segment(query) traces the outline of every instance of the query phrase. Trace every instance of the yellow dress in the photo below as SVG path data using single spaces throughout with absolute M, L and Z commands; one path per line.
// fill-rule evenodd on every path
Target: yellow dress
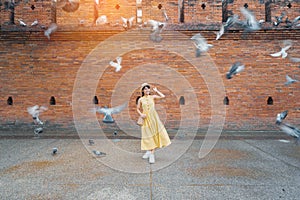
M 155 109 L 155 104 L 153 96 L 149 95 L 148 96 L 144 96 L 140 99 L 143 111 L 143 113 L 147 115 L 141 128 L 142 139 L 141 140 L 141 150 L 150 150 L 167 146 L 171 144 L 170 138 Z

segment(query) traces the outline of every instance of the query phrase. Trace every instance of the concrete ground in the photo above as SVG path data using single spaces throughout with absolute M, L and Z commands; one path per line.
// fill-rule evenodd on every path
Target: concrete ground
M 300 199 L 300 145 L 296 145 L 293 139 L 279 133 L 259 133 L 265 137 L 248 137 L 255 134 L 248 133 L 243 136 L 240 132 L 227 137 L 221 137 L 208 155 L 201 159 L 198 155 L 204 138 L 195 139 L 187 146 L 184 139 L 173 140 L 170 146 L 156 152 L 156 164 L 150 164 L 141 158 L 140 143 L 138 139 L 115 138 L 107 139 L 94 139 L 95 144 L 90 145 L 87 138 L 82 139 L 72 138 L 48 138 L 39 137 L 15 138 L 0 138 L 0 199 L 6 200 L 37 199 L 132 199 L 228 199 L 269 199 Z M 104 156 L 96 156 L 92 150 L 106 152 Z M 53 155 L 51 150 L 55 147 L 59 148 L 57 154 Z

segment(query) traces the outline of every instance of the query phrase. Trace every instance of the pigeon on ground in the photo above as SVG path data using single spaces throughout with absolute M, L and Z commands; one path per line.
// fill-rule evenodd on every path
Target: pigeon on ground
M 298 82 L 298 80 L 294 79 L 287 75 L 286 76 L 286 80 L 285 85 L 289 85 L 293 83 Z
M 281 56 L 282 58 L 286 58 L 288 54 L 287 53 L 286 51 L 290 48 L 291 48 L 292 44 L 290 42 L 286 42 L 286 44 L 283 48 L 282 47 L 280 51 L 272 54 L 269 54 L 273 57 L 277 57 Z
M 38 135 L 43 132 L 43 128 L 41 127 L 36 128 L 34 130 L 34 134 L 37 135 Z
M 57 149 L 56 147 L 52 149 L 52 155 L 56 155 L 58 151 L 58 147 Z
M 93 153 L 98 156 L 105 156 L 106 154 L 106 153 L 98 151 L 99 150 L 93 150 Z
M 280 123 L 282 124 L 279 126 L 280 129 L 288 135 L 293 137 L 296 138 L 296 143 L 299 144 L 300 136 L 300 130 L 294 126 L 284 123 Z
M 162 40 L 162 36 L 160 35 L 163 29 L 166 25 L 167 24 L 159 21 L 153 20 L 148 20 L 148 22 L 152 27 L 152 33 L 150 35 L 150 39 L 155 42 L 160 42 Z
M 23 20 L 19 19 L 18 20 L 21 26 L 26 27 L 27 25 Z
M 230 79 L 235 75 L 243 71 L 245 67 L 242 63 L 238 62 L 236 62 L 231 66 L 230 70 L 226 73 L 226 78 L 229 79 Z
M 276 120 L 276 124 L 279 125 L 281 124 L 283 120 L 287 117 L 288 113 L 288 110 L 286 110 L 282 112 L 277 114 Z
M 94 145 L 95 144 L 93 139 L 89 139 L 89 145 Z
M 131 28 L 132 28 L 133 22 L 133 21 L 135 18 L 136 17 L 132 17 L 128 19 L 123 17 L 121 17 L 121 18 L 123 22 L 123 26 L 125 30 L 127 30 Z
M 207 43 L 206 39 L 199 33 L 191 37 L 191 40 L 195 41 L 194 42 L 195 47 L 196 45 L 196 57 L 199 57 L 202 53 L 206 52 L 212 47 L 214 46 L 212 45 Z
M 109 62 L 110 66 L 114 67 L 116 72 L 119 72 L 121 70 L 122 66 L 121 67 L 122 57 L 117 57 L 116 60 L 116 62 L 112 61 Z
M 35 106 L 29 107 L 27 109 L 28 113 L 32 116 L 35 124 L 41 124 L 42 126 L 43 122 L 39 119 L 40 112 L 41 113 L 45 111 L 49 109 L 48 108 L 44 106 L 40 106 L 36 105 Z
M 55 23 L 51 23 L 48 28 L 49 29 L 45 30 L 44 34 L 50 41 L 50 35 L 54 33 L 57 29 L 57 24 Z
M 95 111 L 99 113 L 104 114 L 104 117 L 102 121 L 105 123 L 114 123 L 114 118 L 113 120 L 112 114 L 116 114 L 121 112 L 127 105 L 127 103 L 124 103 L 124 104 L 114 107 L 110 108 L 106 107 L 97 107 L 96 106 Z

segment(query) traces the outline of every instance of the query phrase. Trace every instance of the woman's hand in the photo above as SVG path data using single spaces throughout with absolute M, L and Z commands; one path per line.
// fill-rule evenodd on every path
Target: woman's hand
M 147 117 L 147 116 L 148 115 L 144 114 L 139 115 L 144 119 Z
M 157 88 L 155 86 L 153 89 L 154 92 L 158 92 Z

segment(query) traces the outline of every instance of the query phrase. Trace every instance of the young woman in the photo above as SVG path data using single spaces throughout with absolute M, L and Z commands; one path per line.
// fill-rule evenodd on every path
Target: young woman
M 141 132 L 142 136 L 141 143 L 141 150 L 146 150 L 146 152 L 143 156 L 144 159 L 149 159 L 149 163 L 153 164 L 155 161 L 154 152 L 156 148 L 161 148 L 170 145 L 171 143 L 170 139 L 167 132 L 158 115 L 155 109 L 155 104 L 154 99 L 160 99 L 166 96 L 159 91 L 158 91 L 156 87 L 153 88 L 153 91 L 157 94 L 150 95 L 150 84 L 144 83 L 141 87 L 142 98 L 141 96 L 137 102 L 137 111 L 140 116 L 144 119 L 143 125 L 141 127 Z M 142 112 L 141 110 L 142 107 Z

